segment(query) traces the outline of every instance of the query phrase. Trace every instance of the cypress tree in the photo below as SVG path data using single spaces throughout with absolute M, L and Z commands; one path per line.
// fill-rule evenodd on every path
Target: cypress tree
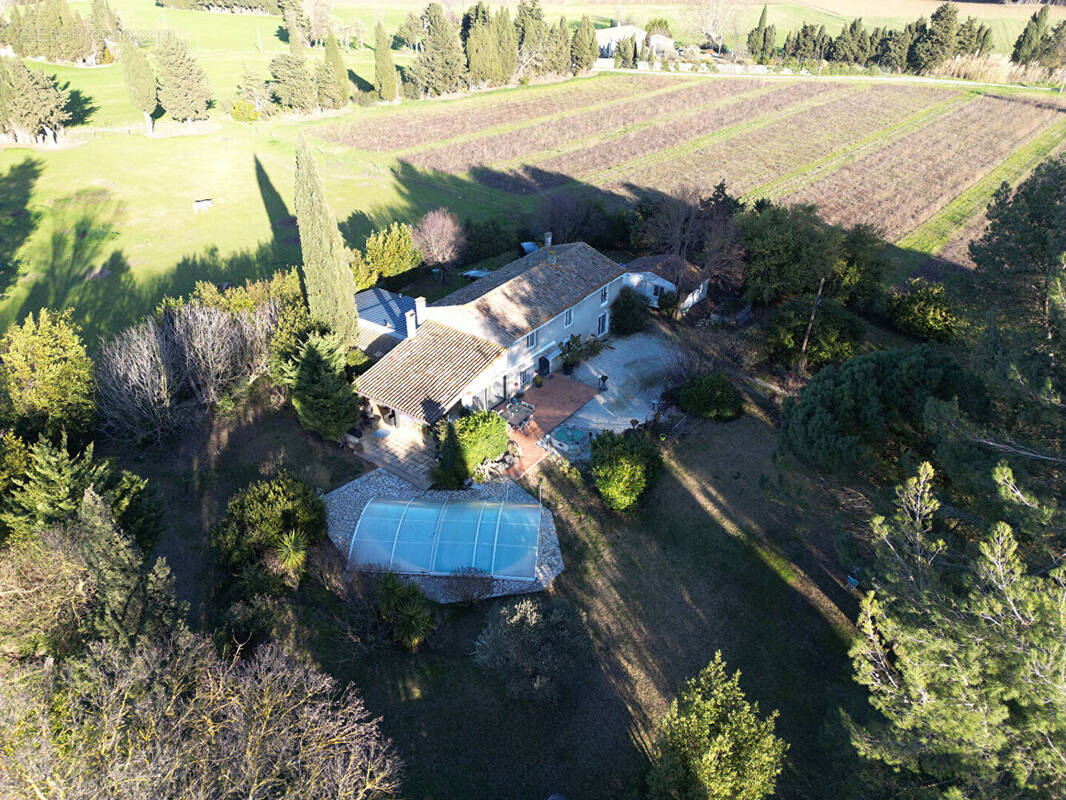
M 539 0 L 520 0 L 516 13 L 515 28 L 517 36 L 520 70 L 524 76 L 540 74 L 549 66 L 549 31 L 545 23 Z
M 944 3 L 931 15 L 930 22 L 919 34 L 913 44 L 909 56 L 910 65 L 917 73 L 937 69 L 955 50 L 958 25 L 958 8 L 950 3 Z
M 313 78 L 313 82 L 318 106 L 323 109 L 336 109 L 341 107 L 344 102 L 339 94 L 329 65 L 324 61 L 317 64 Z
M 489 24 L 475 23 L 471 28 L 466 39 L 466 48 L 468 68 L 468 80 L 471 86 L 476 86 L 501 83 L 499 77 L 502 71 L 500 64 L 500 54 L 497 40 Z
M 1041 42 L 1047 29 L 1048 6 L 1041 6 L 1039 11 L 1033 14 L 1015 43 L 1011 58 L 1013 62 L 1023 64 L 1036 60 L 1039 54 Z
M 330 328 L 340 343 L 353 347 L 357 339 L 357 316 L 354 281 L 348 265 L 347 249 L 344 245 L 334 216 L 327 202 L 323 185 L 308 145 L 301 141 L 296 153 L 295 190 L 295 206 L 303 256 L 302 275 L 305 294 L 312 319 Z
M 516 29 L 511 21 L 508 9 L 504 6 L 497 13 L 493 20 L 493 30 L 496 41 L 497 63 L 496 83 L 501 84 L 509 83 L 517 71 L 518 61 L 518 43 Z
M 583 72 L 591 69 L 599 55 L 599 50 L 592 21 L 588 15 L 584 15 L 578 27 L 574 33 L 571 44 L 571 59 L 575 72 Z
M 394 102 L 398 95 L 398 82 L 395 68 L 392 60 L 389 39 L 380 20 L 375 27 L 375 88 L 382 100 L 386 102 Z
M 752 58 L 757 60 L 761 57 L 767 24 L 768 8 L 764 5 L 757 25 L 753 30 L 749 32 L 747 39 L 747 48 Z
M 159 48 L 156 55 L 159 80 L 159 103 L 170 116 L 177 120 L 191 122 L 198 119 L 206 119 L 211 96 L 211 92 L 204 71 L 192 56 L 186 44 L 176 37 L 169 37 Z
M 572 71 L 571 52 L 571 39 L 565 17 L 560 17 L 558 25 L 552 30 L 550 40 L 550 47 L 549 70 L 558 75 L 568 74 Z
M 304 59 L 290 54 L 283 54 L 272 59 L 269 66 L 272 77 L 271 89 L 277 101 L 282 107 L 301 113 L 308 113 L 314 109 L 317 99 L 314 83 L 306 68 Z
M 325 47 L 325 62 L 329 68 L 333 87 L 333 93 L 341 99 L 340 106 L 347 105 L 351 99 L 351 83 L 340 51 L 339 44 L 332 30 L 326 36 Z
M 471 30 L 478 25 L 488 25 L 490 21 L 490 17 L 488 9 L 483 0 L 478 0 L 476 5 L 467 10 L 462 19 L 460 30 L 460 37 L 463 43 L 467 43 Z
M 457 91 L 465 87 L 466 59 L 461 43 L 457 26 L 448 20 L 440 4 L 432 2 L 427 8 L 423 18 L 427 29 L 422 52 L 412 66 L 412 71 L 415 81 L 424 92 L 431 95 L 440 95 Z
M 45 75 L 40 71 L 29 69 L 18 60 L 8 61 L 0 58 L 0 131 L 12 136 L 16 142 L 34 143 L 44 139 L 57 142 L 70 115 L 66 108 L 70 92 L 57 87 L 54 77 Z
M 131 103 L 143 113 L 148 133 L 152 136 L 154 129 L 153 115 L 158 105 L 158 84 L 149 62 L 143 51 L 128 39 L 124 39 L 121 44 L 120 53 L 127 90 Z

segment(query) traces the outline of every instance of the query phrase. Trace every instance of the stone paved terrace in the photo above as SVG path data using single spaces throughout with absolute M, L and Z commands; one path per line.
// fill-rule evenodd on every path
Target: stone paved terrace
M 383 426 L 366 431 L 360 442 L 361 448 L 359 455 L 382 469 L 393 473 L 420 489 L 428 489 L 432 484 L 432 475 L 437 455 L 436 446 L 429 437 L 423 437 L 408 429 Z
M 537 503 L 537 499 L 510 480 L 474 484 L 470 489 L 455 491 L 422 489 L 384 470 L 374 470 L 324 495 L 327 514 L 327 534 L 346 561 L 357 522 L 365 506 L 374 498 L 442 500 L 488 500 L 496 502 Z M 544 507 L 540 523 L 536 577 L 533 582 L 496 579 L 483 597 L 492 597 L 535 592 L 547 589 L 563 569 L 563 562 L 553 515 L 548 508 Z M 456 591 L 455 578 L 422 575 L 405 577 L 419 585 L 430 599 L 444 604 L 466 598 L 451 595 Z
M 544 437 L 592 400 L 597 394 L 596 389 L 559 373 L 547 376 L 542 386 L 529 388 L 522 399 L 534 405 L 535 409 L 532 422 L 524 431 L 511 431 L 511 437 L 520 447 L 522 455 L 518 463 L 507 471 L 508 476 L 515 479 L 520 478 L 538 465 L 549 453 L 538 444 Z

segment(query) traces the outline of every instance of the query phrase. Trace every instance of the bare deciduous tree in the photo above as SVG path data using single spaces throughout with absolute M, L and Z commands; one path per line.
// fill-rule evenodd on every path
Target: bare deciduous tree
M 268 370 L 268 342 L 277 320 L 277 307 L 271 300 L 249 311 L 232 312 L 195 302 L 164 310 L 159 318 L 147 318 L 105 343 L 96 362 L 97 402 L 103 431 L 109 435 L 140 441 L 159 441 L 186 428 L 198 410 L 211 407 L 241 382 L 251 380 Z
M 250 659 L 219 660 L 209 640 L 186 635 L 127 653 L 106 645 L 94 645 L 84 659 L 61 668 L 13 669 L 0 688 L 0 731 L 19 734 L 0 733 L 7 754 L 0 766 L 0 796 L 39 796 L 35 788 L 48 787 L 49 794 L 75 800 L 103 797 L 132 800 L 166 797 L 181 800 L 239 797 L 255 800 L 284 796 L 374 800 L 393 794 L 399 787 L 401 765 L 390 742 L 350 686 L 338 694 L 336 681 L 274 645 L 263 645 Z M 58 722 L 48 713 L 57 679 L 64 685 L 63 713 Z
M 458 259 L 466 242 L 466 235 L 462 224 L 458 217 L 443 206 L 429 212 L 423 216 L 413 230 L 413 237 L 427 264 L 438 265 L 451 265 Z
M 730 0 L 697 0 L 692 9 L 696 29 L 703 35 L 708 43 L 716 45 L 719 56 L 721 55 L 724 37 L 730 19 L 735 13 Z

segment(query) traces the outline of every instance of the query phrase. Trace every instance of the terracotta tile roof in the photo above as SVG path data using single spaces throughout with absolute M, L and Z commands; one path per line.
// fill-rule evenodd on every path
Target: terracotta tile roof
M 449 408 L 457 402 L 470 383 L 482 373 L 503 351 L 498 345 L 430 320 L 419 327 L 417 334 L 400 342 L 382 359 L 357 380 L 357 391 L 369 399 L 430 425 L 442 418 Z
M 481 318 L 483 331 L 499 342 L 509 344 L 557 316 L 603 286 L 626 272 L 623 267 L 583 242 L 575 242 L 541 249 L 515 261 L 433 303 L 433 307 L 462 306 L 468 318 Z M 554 256 L 555 264 L 549 261 Z

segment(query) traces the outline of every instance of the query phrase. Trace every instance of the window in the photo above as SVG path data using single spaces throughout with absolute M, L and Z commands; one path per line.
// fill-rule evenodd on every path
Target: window
M 608 325 L 608 312 L 604 312 L 599 315 L 597 323 L 597 335 L 602 335 L 606 333 Z
M 601 304 L 605 304 L 608 300 L 609 290 L 609 286 L 603 286 L 600 291 L 600 300 Z
M 528 348 L 534 348 L 537 343 L 537 331 L 533 331 L 527 334 L 526 340 L 526 344 Z
M 564 327 L 570 327 L 573 323 L 573 309 L 567 309 L 564 314 Z
M 656 297 L 660 297 L 663 293 L 663 287 L 659 284 L 655 284 L 653 287 L 653 295 Z

